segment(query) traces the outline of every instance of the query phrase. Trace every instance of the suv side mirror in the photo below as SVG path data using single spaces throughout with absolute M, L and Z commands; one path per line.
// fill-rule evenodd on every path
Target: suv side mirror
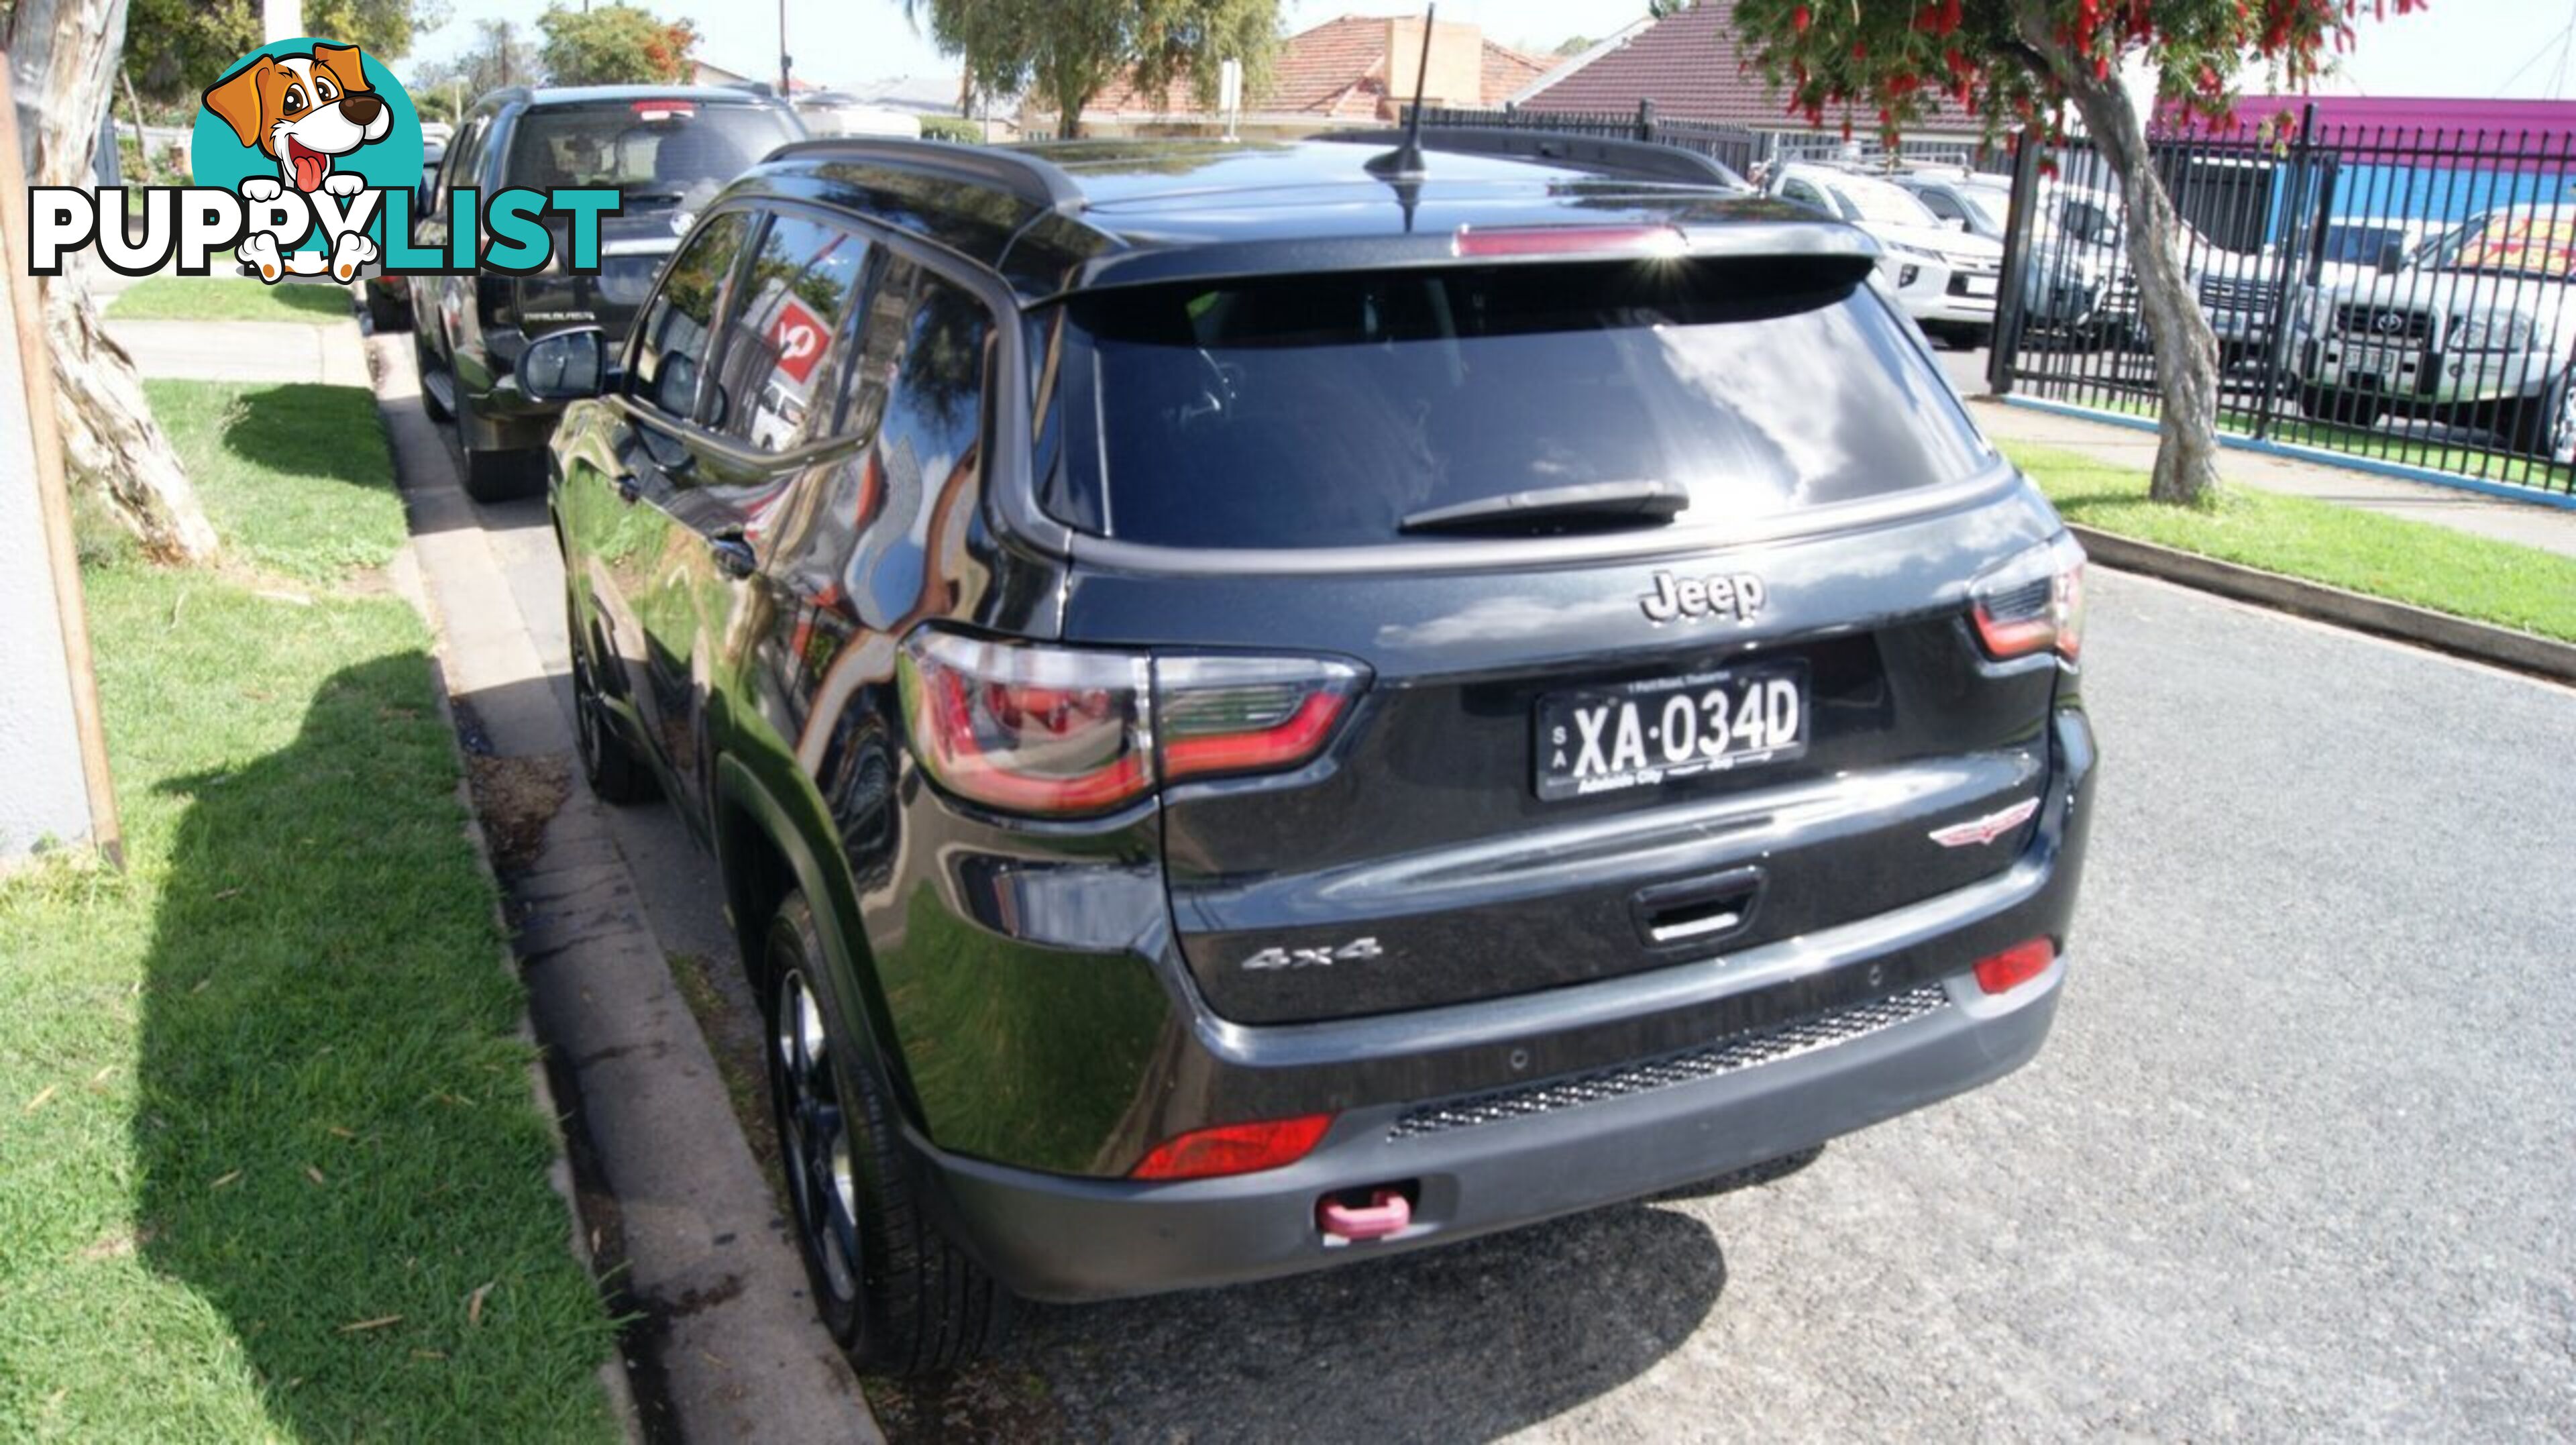
M 2377 270 L 2383 274 L 2390 274 L 2405 269 L 2406 249 L 2402 243 L 2392 241 L 2382 247 L 2378 257 Z
M 537 402 L 560 403 L 602 395 L 606 388 L 606 355 L 603 334 L 595 326 L 553 333 L 532 343 L 522 355 L 516 368 L 521 393 Z

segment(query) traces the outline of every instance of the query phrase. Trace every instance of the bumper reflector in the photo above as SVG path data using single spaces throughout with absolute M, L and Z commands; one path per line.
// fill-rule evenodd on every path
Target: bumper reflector
M 2054 961 L 2057 952 L 2052 939 L 2041 937 L 2025 941 L 1979 961 L 1974 970 L 1978 985 L 1984 993 L 1991 995 L 2004 993 L 2041 975 Z
M 1214 1126 L 1178 1135 L 1156 1146 L 1131 1172 L 1130 1178 L 1142 1180 L 1183 1180 L 1243 1174 L 1280 1167 L 1301 1159 L 1319 1143 L 1333 1120 L 1332 1114 L 1315 1114 L 1284 1119 Z

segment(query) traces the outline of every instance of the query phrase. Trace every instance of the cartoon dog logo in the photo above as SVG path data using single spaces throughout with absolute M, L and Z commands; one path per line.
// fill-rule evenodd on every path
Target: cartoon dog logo
M 359 47 L 317 44 L 309 55 L 261 56 L 205 92 L 204 106 L 229 126 L 244 146 L 258 149 L 278 163 L 279 178 L 254 177 L 240 185 L 241 196 L 254 203 L 276 200 L 289 185 L 302 193 L 320 192 L 346 200 L 368 186 L 363 175 L 335 169 L 335 159 L 387 137 L 393 122 L 392 112 L 367 81 L 364 58 Z M 375 241 L 355 231 L 337 238 L 325 262 L 318 265 L 303 254 L 282 258 L 276 236 L 255 230 L 239 244 L 237 255 L 272 283 L 288 271 L 317 275 L 324 269 L 344 284 L 379 253 Z

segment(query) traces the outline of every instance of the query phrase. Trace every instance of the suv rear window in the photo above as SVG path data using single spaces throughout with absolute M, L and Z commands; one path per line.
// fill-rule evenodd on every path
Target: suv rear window
M 507 171 L 508 185 L 534 188 L 603 187 L 624 190 L 627 201 L 699 202 L 783 143 L 802 138 L 799 127 L 786 112 L 766 106 L 647 100 L 628 103 L 579 105 L 532 110 L 519 120 Z
M 1394 543 L 1404 516 L 1505 494 L 1594 483 L 1655 483 L 1689 492 L 1678 526 L 1754 517 L 1956 481 L 1991 458 L 1943 380 L 1883 303 L 1850 274 L 1792 262 L 1657 262 L 1315 275 L 1095 293 L 1068 302 L 1064 462 L 1047 483 L 1046 507 L 1069 526 L 1125 540 L 1170 546 L 1296 548 Z

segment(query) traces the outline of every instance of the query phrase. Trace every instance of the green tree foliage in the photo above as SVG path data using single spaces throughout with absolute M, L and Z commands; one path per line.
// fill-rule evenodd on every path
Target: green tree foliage
M 1550 53 L 1558 58 L 1570 58 L 1581 55 L 1599 42 L 1593 37 L 1578 34 L 1568 38 L 1555 47 Z
M 1011 96 L 1027 90 L 1058 115 L 1060 135 L 1078 135 L 1079 117 L 1088 102 L 1125 71 L 1141 91 L 1155 95 L 1184 80 L 1202 108 L 1216 103 L 1220 63 L 1233 58 L 1245 66 L 1247 92 L 1255 92 L 1266 78 L 1281 28 L 1279 0 L 905 0 L 906 13 L 918 22 L 926 12 L 934 40 L 946 54 L 963 58 L 973 88 L 987 96 Z
M 2195 503 L 2215 487 L 2216 343 L 2190 291 L 2178 250 L 2174 207 L 2148 157 L 2144 125 L 2121 78 L 2132 61 L 2153 69 L 2160 99 L 2216 116 L 2232 114 L 2235 76 L 2248 58 L 2263 62 L 2276 89 L 2301 90 L 2323 70 L 2333 51 L 2350 48 L 2362 17 L 2421 8 L 2426 0 L 1737 0 L 1733 19 L 1764 73 L 1786 95 L 1788 110 L 1817 126 L 1836 115 L 1848 129 L 1856 114 L 1892 134 L 1941 102 L 1980 121 L 1990 137 L 2020 125 L 2054 137 L 2065 105 L 2072 104 L 2096 150 L 2118 179 L 2127 216 L 2128 247 L 2156 351 L 2163 431 L 2150 494 L 2161 501 Z
M 540 58 L 552 82 L 564 85 L 679 83 L 689 77 L 691 55 L 700 37 L 690 20 L 665 21 L 636 5 L 620 3 L 595 5 L 578 11 L 552 4 L 537 22 L 544 39 Z
M 259 0 L 132 0 L 128 17 L 125 65 L 139 94 L 151 102 L 188 107 L 240 57 L 263 43 Z M 417 34 L 443 23 L 447 12 L 444 0 L 305 0 L 303 14 L 306 33 L 360 46 L 371 60 L 392 60 L 408 55 Z
M 449 61 L 422 67 L 411 77 L 410 89 L 417 103 L 435 94 L 446 119 L 453 120 L 485 93 L 508 86 L 533 84 L 543 76 L 538 47 L 506 20 L 478 21 L 475 42 Z

